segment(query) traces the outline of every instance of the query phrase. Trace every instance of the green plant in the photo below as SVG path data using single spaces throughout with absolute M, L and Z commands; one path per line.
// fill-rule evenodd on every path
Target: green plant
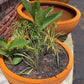
M 13 40 L 11 42 L 10 41 L 9 42 L 5 40 L 0 38 L 0 46 L 1 48 L 0 48 L 0 54 L 1 54 L 7 57 L 12 65 L 15 65 L 19 63 L 22 61 L 22 57 L 19 56 L 14 56 L 15 53 L 22 53 L 22 49 L 23 49 L 23 47 L 27 44 L 28 44 L 28 41 L 23 38 L 15 39 L 15 40 Z M 9 43 L 10 42 L 10 43 Z
M 11 64 L 15 65 L 18 64 L 23 58 L 23 61 L 30 67 L 25 68 L 20 74 L 25 74 L 27 73 L 22 73 L 24 72 L 28 69 L 29 69 L 28 73 L 26 74 L 29 74 L 34 68 L 34 70 L 38 70 L 37 69 L 39 58 L 40 53 L 43 53 L 45 49 L 49 50 L 50 49 L 52 50 L 55 56 L 57 56 L 57 64 L 59 67 L 59 60 L 57 44 L 53 42 L 55 41 L 53 40 L 58 40 L 58 38 L 60 35 L 64 35 L 64 33 L 62 32 L 57 32 L 56 34 L 56 30 L 57 26 L 53 26 L 52 31 L 50 30 L 49 25 L 51 24 L 62 15 L 62 11 L 59 12 L 51 15 L 49 14 L 53 11 L 53 7 L 49 8 L 44 11 L 42 9 L 40 6 L 40 4 L 39 0 L 33 4 L 31 4 L 25 0 L 20 0 L 21 2 L 28 11 L 32 17 L 33 18 L 33 22 L 30 21 L 25 19 L 21 19 L 21 22 L 18 22 L 18 21 L 13 24 L 14 29 L 12 39 L 14 39 L 9 45 L 8 43 L 8 42 L 4 40 L 5 41 L 1 40 L 1 42 L 6 44 L 7 47 L 8 45 L 7 49 L 3 46 L 1 45 L 5 50 L 0 49 L 1 53 L 2 54 L 6 56 L 11 62 Z M 13 61 L 15 59 L 15 55 L 18 59 L 20 58 L 21 60 L 14 64 Z M 20 47 L 20 52 L 17 51 L 10 55 L 10 52 L 17 50 L 19 50 Z M 26 35 L 28 39 L 26 40 L 24 39 L 20 39 L 24 37 L 24 35 Z M 9 46 L 11 45 L 12 46 L 14 46 L 12 50 Z M 17 45 L 21 44 L 24 46 L 19 46 Z M 17 38 L 18 42 L 15 44 Z M 23 42 L 21 41 L 19 40 L 23 40 Z M 12 57 L 13 55 L 14 57 L 14 58 Z M 16 45 L 18 46 L 15 46 Z
M 40 4 L 39 0 L 36 1 L 38 2 L 36 2 L 32 4 L 31 4 L 26 0 L 20 0 L 20 1 L 29 13 L 33 19 L 33 25 L 39 27 L 40 30 L 44 30 L 45 28 L 51 24 L 57 20 L 55 19 L 57 19 L 62 15 L 62 11 L 55 13 L 51 15 L 49 14 L 53 11 L 53 7 L 51 7 L 47 9 L 44 11 L 42 9 L 40 5 Z
M 25 35 L 29 36 L 28 37 L 28 41 L 29 39 L 31 43 L 30 45 L 33 49 L 34 48 L 35 55 L 36 57 L 35 56 L 37 64 L 38 64 L 38 62 L 39 56 L 38 58 L 39 52 L 42 52 L 43 50 L 42 45 L 43 47 L 42 43 L 43 45 L 43 32 L 46 28 L 48 26 L 58 19 L 62 14 L 62 11 L 59 12 L 51 15 L 49 14 L 53 11 L 53 7 L 51 7 L 47 9 L 46 9 L 44 12 L 40 6 L 40 4 L 39 0 L 36 0 L 38 1 L 33 4 L 30 4 L 28 1 L 24 0 L 20 0 L 20 1 L 24 6 L 26 9 L 30 14 L 33 19 L 33 22 L 26 20 L 22 19 L 20 24 L 17 25 L 16 23 L 16 26 L 14 34 L 14 36 L 16 32 L 17 33 L 16 36 L 21 36 L 21 37 Z M 18 34 L 20 35 L 17 35 Z
M 50 27 L 49 29 L 48 27 L 46 32 L 43 32 L 45 36 L 44 38 L 44 42 L 47 46 L 47 50 L 51 49 L 53 52 L 54 56 L 57 56 L 57 65 L 59 68 L 59 53 L 58 44 L 54 42 L 56 41 L 54 40 L 59 40 L 59 36 L 67 34 L 63 32 L 57 32 L 56 34 L 57 25 L 53 26 L 52 31 L 51 32 Z
M 28 30 L 29 22 L 25 20 L 22 20 L 21 23 L 17 21 L 12 24 L 13 29 L 14 27 L 12 34 L 13 32 L 12 36 L 12 39 L 20 38 L 25 36 L 26 34 L 28 37 Z
M 35 36 L 33 33 L 35 32 L 34 29 L 31 33 L 31 31 L 29 32 L 31 36 L 31 37 L 28 38 L 29 44 L 28 42 L 28 46 L 27 48 L 27 44 L 24 50 L 23 49 L 23 53 L 18 53 L 14 54 L 22 57 L 23 57 L 23 61 L 28 65 L 31 67 L 30 70 L 30 71 L 34 69 L 35 70 L 36 70 L 38 65 L 39 55 L 40 53 L 44 52 L 45 49 L 49 50 L 50 48 L 53 52 L 54 56 L 57 56 L 57 64 L 59 68 L 59 51 L 57 43 L 55 43 L 55 40 L 59 40 L 59 36 L 62 35 L 66 34 L 62 32 L 57 32 L 56 34 L 57 25 L 55 25 L 54 27 L 53 25 L 52 32 L 48 26 L 46 29 L 46 31 L 43 31 L 43 30 L 39 32 L 38 31 L 38 36 L 36 39 Z M 26 19 L 25 21 L 27 21 Z

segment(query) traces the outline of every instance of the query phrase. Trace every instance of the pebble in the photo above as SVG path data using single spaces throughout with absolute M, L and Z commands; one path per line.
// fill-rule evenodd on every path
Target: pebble
M 38 76 L 39 79 L 43 78 L 41 77 L 43 76 Z

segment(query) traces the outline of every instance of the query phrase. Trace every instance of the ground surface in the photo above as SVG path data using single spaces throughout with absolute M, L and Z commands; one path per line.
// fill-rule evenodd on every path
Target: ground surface
M 75 61 L 74 70 L 74 83 L 72 84 L 84 84 L 84 0 L 70 0 L 69 4 L 70 4 L 78 8 L 80 11 L 82 15 L 81 16 L 80 22 L 79 23 L 75 30 L 72 32 L 72 36 L 74 47 L 74 61 L 75 59 L 74 63 Z

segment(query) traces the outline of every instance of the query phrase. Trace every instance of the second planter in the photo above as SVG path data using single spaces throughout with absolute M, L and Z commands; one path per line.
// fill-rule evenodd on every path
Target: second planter
M 40 1 L 41 4 L 40 4 L 43 10 L 44 10 L 52 6 L 54 7 L 54 11 L 51 13 L 53 13 L 63 10 L 63 13 L 61 17 L 56 21 L 55 22 L 54 24 L 57 24 L 57 30 L 55 31 L 59 32 L 57 31 L 62 31 L 66 33 L 67 34 L 73 31 L 77 25 L 79 21 L 81 15 L 80 11 L 76 8 L 70 5 L 63 3 L 55 1 Z M 17 9 L 18 14 L 20 18 L 23 18 L 33 21 L 32 17 L 30 15 L 26 9 L 24 8 L 22 4 L 20 4 Z M 36 1 L 30 1 L 31 5 L 32 4 Z

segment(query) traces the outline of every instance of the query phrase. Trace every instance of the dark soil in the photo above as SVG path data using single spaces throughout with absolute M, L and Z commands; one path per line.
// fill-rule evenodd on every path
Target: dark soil
M 66 67 L 68 63 L 68 57 L 66 51 L 64 49 L 60 48 L 59 54 L 59 58 L 60 64 L 59 62 L 59 66 L 58 68 L 57 63 L 56 56 L 53 56 L 51 51 L 50 50 L 45 52 L 46 53 L 42 53 L 39 58 L 39 62 L 37 68 L 37 70 L 33 70 L 29 75 L 20 75 L 19 73 L 26 68 L 28 67 L 30 67 L 23 62 L 23 61 L 19 64 L 15 66 L 14 66 L 10 64 L 9 63 L 8 59 L 4 59 L 6 66 L 13 72 L 21 76 L 28 78 L 36 79 L 40 79 L 49 78 L 55 76 L 56 78 L 56 75 L 63 71 Z M 27 71 L 28 73 L 28 70 Z

